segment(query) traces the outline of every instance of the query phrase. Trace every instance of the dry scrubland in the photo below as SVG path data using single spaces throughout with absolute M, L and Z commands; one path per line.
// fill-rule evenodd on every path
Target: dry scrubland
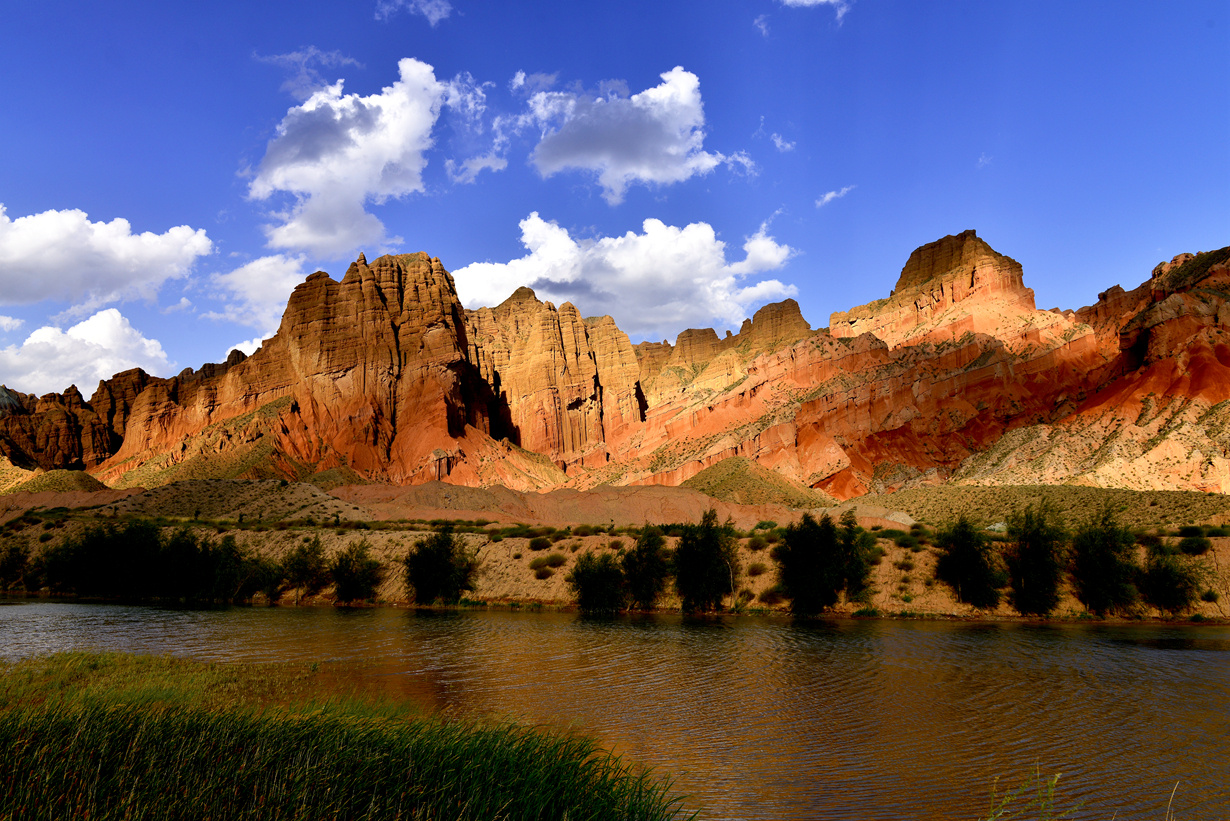
M 1136 529 L 1173 528 L 1181 525 L 1230 523 L 1230 495 L 1189 491 L 1139 491 L 1081 486 L 1056 485 L 986 486 L 946 485 L 904 490 L 889 494 L 861 497 L 859 501 L 906 512 L 914 519 L 935 526 L 945 526 L 963 515 L 983 527 L 1005 522 L 1011 513 L 1039 503 L 1049 503 L 1071 527 L 1082 524 L 1108 506 L 1114 511 L 1120 523 Z

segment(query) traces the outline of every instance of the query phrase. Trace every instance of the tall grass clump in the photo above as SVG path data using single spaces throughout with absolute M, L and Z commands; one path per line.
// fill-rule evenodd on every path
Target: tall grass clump
M 213 708 L 198 706 L 181 696 L 146 704 L 104 691 L 89 699 L 11 700 L 0 710 L 0 817 L 38 821 L 76 817 L 94 820 L 204 818 L 268 821 L 333 818 L 358 819 L 674 819 L 685 815 L 664 781 L 601 750 L 589 738 L 509 725 L 489 725 L 409 717 L 392 709 L 363 711 L 328 703 L 289 708 Z

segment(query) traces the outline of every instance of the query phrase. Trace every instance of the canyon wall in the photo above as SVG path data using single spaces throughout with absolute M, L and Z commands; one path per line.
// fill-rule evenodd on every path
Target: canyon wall
M 318 271 L 294 289 L 277 334 L 254 353 L 163 379 L 133 369 L 101 382 L 87 403 L 77 388 L 37 398 L 0 388 L 0 454 L 21 468 L 84 468 L 112 486 L 146 486 L 193 478 L 332 478 L 410 484 L 440 479 L 457 484 L 537 489 L 615 484 L 678 484 L 728 456 L 747 457 L 793 481 L 844 498 L 924 483 L 1079 483 L 1159 489 L 1230 491 L 1230 249 L 1176 257 L 1131 291 L 1115 285 L 1078 311 L 1037 311 L 1020 265 L 968 231 L 922 246 L 910 255 L 889 298 L 832 315 L 828 330 L 813 331 L 792 299 L 763 307 L 734 334 L 692 328 L 674 341 L 632 343 L 610 317 L 586 317 L 570 302 L 557 307 L 522 287 L 497 307 L 465 310 L 441 261 L 420 253 L 356 260 L 339 282 Z

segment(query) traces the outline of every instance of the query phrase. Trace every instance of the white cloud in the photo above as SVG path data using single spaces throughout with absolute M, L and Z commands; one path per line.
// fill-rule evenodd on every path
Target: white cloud
M 981 169 L 991 164 L 994 159 L 983 151 L 976 162 L 976 168 Z
M 390 17 L 403 8 L 410 13 L 423 15 L 432 27 L 450 15 L 452 11 L 452 7 L 448 0 L 377 0 L 375 16 L 377 20 L 384 20 Z
M 761 14 L 753 20 L 753 26 L 758 29 L 762 36 L 768 37 L 770 29 L 767 23 L 767 14 Z
M 571 301 L 585 314 L 610 314 L 629 335 L 663 338 L 687 327 L 709 327 L 716 322 L 735 328 L 760 303 L 797 294 L 795 287 L 773 279 L 744 284 L 747 278 L 781 267 L 795 252 L 767 234 L 767 223 L 743 243 L 744 260 L 728 262 L 725 243 L 718 240 L 712 227 L 702 221 L 679 228 L 651 218 L 644 221 L 641 232 L 589 240 L 574 239 L 564 227 L 542 220 L 536 211 L 520 222 L 523 243 L 530 253 L 506 263 L 474 263 L 452 273 L 464 304 L 470 307 L 497 305 L 523 284 L 534 289 L 539 298 L 556 302 Z
M 261 337 L 260 336 L 233 344 L 227 347 L 220 357 L 220 361 L 225 361 L 232 350 L 239 350 L 247 356 L 250 356 L 263 345 L 263 341 L 273 334 Z
M 62 391 L 74 383 L 88 399 L 99 380 L 106 379 L 123 370 L 138 367 L 155 374 L 167 374 L 174 368 L 158 340 L 144 338 L 117 309 L 111 308 L 99 312 L 64 331 L 56 327 L 44 326 L 32 332 L 22 344 L 0 348 L 0 370 L 10 388 L 39 395 Z
M 778 133 L 772 133 L 771 138 L 774 145 L 779 152 L 787 152 L 791 151 L 796 147 L 796 142 L 788 141 Z
M 0 330 L 7 333 L 15 330 L 25 323 L 22 319 L 0 315 Z
M 446 95 L 468 103 L 474 100 L 436 79 L 431 66 L 411 58 L 399 60 L 399 79 L 379 93 L 366 96 L 343 94 L 341 81 L 315 92 L 302 104 L 287 111 L 248 189 L 253 198 L 264 201 L 278 192 L 293 193 L 295 200 L 290 210 L 276 215 L 282 223 L 264 227 L 272 248 L 309 251 L 320 257 L 334 259 L 364 246 L 369 250 L 383 250 L 402 241 L 386 236 L 382 221 L 364 209 L 366 204 L 423 190 L 422 172 L 427 162 L 423 153 L 433 145 L 431 133 Z
M 464 184 L 473 183 L 481 171 L 488 170 L 495 172 L 503 170 L 507 167 L 507 160 L 497 155 L 494 150 L 487 154 L 473 157 L 459 163 L 451 159 L 446 160 L 445 167 L 451 181 Z
M 612 85 L 606 97 L 568 92 L 539 91 L 529 99 L 530 117 L 545 133 L 530 158 L 544 178 L 571 168 L 595 172 L 609 204 L 621 203 L 628 185 L 638 183 L 662 185 L 684 181 L 695 175 L 707 173 L 730 159 L 719 153 L 703 151 L 704 117 L 698 77 L 679 66 L 661 75 L 662 84 L 630 96 L 620 96 Z
M 286 91 L 297 99 L 304 100 L 311 96 L 316 90 L 327 84 L 316 67 L 331 68 L 345 66 L 364 67 L 361 63 L 337 51 L 325 52 L 310 44 L 290 53 L 264 56 L 257 54 L 253 57 L 258 61 L 278 66 L 287 70 L 290 75 L 282 86 L 282 90 Z
M 854 184 L 838 190 L 827 192 L 815 201 L 816 208 L 820 208 L 835 200 L 843 197 L 856 188 Z
M 840 22 L 851 6 L 852 0 L 778 0 L 784 5 L 791 7 L 815 7 L 825 5 L 833 7 L 836 14 L 836 18 Z
M 209 312 L 203 315 L 209 319 L 225 320 L 257 329 L 267 338 L 276 333 L 283 313 L 291 293 L 307 274 L 304 257 L 278 254 L 256 259 L 228 273 L 214 275 L 211 282 L 221 290 L 221 296 L 226 302 L 225 310 Z M 250 354 L 251 350 L 240 348 Z
M 152 298 L 166 280 L 185 276 L 197 258 L 211 253 L 212 245 L 204 230 L 181 225 L 160 234 L 148 232 L 134 234 L 128 221 L 119 217 L 108 223 L 89 221 L 87 213 L 79 210 L 54 210 L 10 220 L 0 204 L 0 304 L 34 303 L 43 299 L 84 300 L 83 313 L 110 302 L 135 297 Z

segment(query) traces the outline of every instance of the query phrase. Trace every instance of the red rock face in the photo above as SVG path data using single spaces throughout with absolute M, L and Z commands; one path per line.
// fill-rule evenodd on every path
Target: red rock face
M 840 498 L 929 482 L 1075 483 L 1230 491 L 1230 303 L 1230 249 L 1173 259 L 1132 292 L 1115 286 L 1080 311 L 1036 311 L 1019 265 L 968 231 L 924 246 L 911 254 L 891 298 L 833 316 L 829 331 L 812 331 L 792 300 L 764 307 L 735 334 L 690 329 L 674 342 L 632 344 L 610 317 L 584 318 L 571 303 L 556 308 L 523 287 L 498 307 L 465 311 L 441 262 L 420 253 L 355 261 L 340 282 L 316 272 L 294 291 L 277 334 L 253 355 L 161 380 L 133 370 L 103 382 L 87 404 L 75 390 L 38 399 L 0 390 L 0 451 L 18 465 L 88 468 L 111 484 L 155 483 L 202 475 L 302 477 L 341 466 L 374 480 L 406 485 L 434 480 L 525 489 L 608 484 L 677 484 L 728 456 L 741 456 Z

